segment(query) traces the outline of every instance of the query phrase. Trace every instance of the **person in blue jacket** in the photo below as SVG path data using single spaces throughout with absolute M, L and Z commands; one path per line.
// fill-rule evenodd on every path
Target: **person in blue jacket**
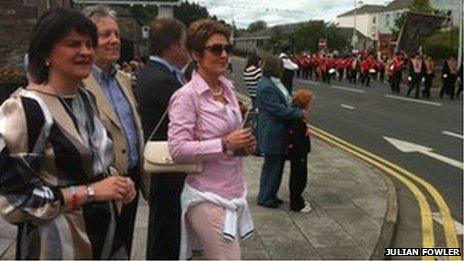
M 263 67 L 263 77 L 258 84 L 257 89 L 257 104 L 259 112 L 258 121 L 258 143 L 259 149 L 264 155 L 264 163 L 262 167 L 259 192 L 257 200 L 258 205 L 270 208 L 277 208 L 284 202 L 276 196 L 281 182 L 285 159 L 284 141 L 285 129 L 285 121 L 293 119 L 307 119 L 307 112 L 299 108 L 291 108 L 291 96 L 281 81 L 283 70 L 283 62 L 278 58 L 273 56 L 265 59 Z

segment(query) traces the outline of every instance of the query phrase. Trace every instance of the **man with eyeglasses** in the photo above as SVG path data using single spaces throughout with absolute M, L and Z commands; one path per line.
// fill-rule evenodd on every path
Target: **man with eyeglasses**
M 185 46 L 186 38 L 186 28 L 180 21 L 171 18 L 155 19 L 151 24 L 149 32 L 149 50 L 150 54 L 148 62 L 140 71 L 137 77 L 136 97 L 138 101 L 141 115 L 145 139 L 148 139 L 150 135 L 166 110 L 172 94 L 186 83 L 184 76 L 181 70 L 190 60 Z M 179 259 L 180 231 L 180 221 L 181 217 L 180 198 L 185 178 L 185 173 L 156 173 L 156 175 L 148 175 L 146 179 L 150 185 L 149 204 L 149 220 L 146 259 Z M 152 140 L 167 140 L 168 124 L 169 120 L 166 116 Z

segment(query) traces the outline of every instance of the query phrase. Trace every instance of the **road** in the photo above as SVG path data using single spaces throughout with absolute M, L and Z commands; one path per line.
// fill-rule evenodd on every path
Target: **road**
M 462 225 L 463 197 L 463 175 L 462 168 L 463 156 L 462 117 L 463 113 L 462 100 L 438 99 L 437 89 L 432 90 L 432 98 L 428 101 L 405 98 L 406 87 L 402 85 L 402 96 L 391 96 L 388 84 L 377 82 L 371 83 L 372 87 L 367 87 L 352 85 L 345 81 L 332 81 L 332 86 L 310 81 L 295 79 L 294 84 L 294 89 L 304 88 L 312 91 L 316 97 L 310 114 L 310 124 L 326 131 L 404 168 L 433 185 L 443 197 L 450 208 L 453 219 Z M 233 79 L 240 91 L 246 91 L 240 75 L 244 61 L 234 58 L 234 74 Z M 403 152 L 396 147 L 388 139 L 404 147 L 404 141 L 427 147 L 419 152 Z M 436 206 L 432 206 L 432 211 L 438 211 Z

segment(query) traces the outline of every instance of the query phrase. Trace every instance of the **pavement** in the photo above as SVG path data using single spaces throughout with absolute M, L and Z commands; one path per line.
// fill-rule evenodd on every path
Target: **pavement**
M 290 211 L 288 201 L 289 195 L 288 182 L 290 164 L 286 163 L 279 196 L 286 202 L 276 210 L 257 206 L 256 201 L 263 158 L 251 156 L 244 160 L 244 167 L 248 191 L 248 198 L 256 231 L 253 237 L 241 243 L 242 259 L 384 259 L 383 250 L 392 242 L 398 211 L 396 190 L 393 183 L 381 171 L 335 146 L 313 137 L 312 150 L 308 159 L 309 180 L 304 196 L 311 203 L 313 210 L 305 214 Z M 134 235 L 132 259 L 145 259 L 149 209 L 146 201 L 140 198 Z M 15 251 L 15 228 L 0 218 L 0 259 L 13 259 Z M 239 95 L 242 100 L 247 98 Z
M 314 137 L 312 151 L 309 155 L 308 165 L 309 169 L 309 183 L 305 191 L 305 198 L 309 200 L 313 208 L 311 212 L 304 214 L 290 211 L 288 203 L 288 191 L 289 163 L 286 164 L 279 195 L 285 202 L 279 209 L 268 209 L 256 205 L 256 201 L 263 158 L 251 156 L 245 159 L 245 172 L 248 191 L 248 198 L 256 231 L 255 236 L 242 243 L 242 259 L 383 259 L 383 249 L 388 246 L 392 239 L 397 210 L 396 192 L 392 182 L 382 172 L 345 152 Z M 145 259 L 148 219 L 148 206 L 146 200 L 140 199 L 136 221 L 134 237 L 132 259 Z M 0 219 L 0 258 L 5 259 L 14 259 L 14 228 Z
M 309 183 L 305 192 L 305 197 L 312 204 L 313 210 L 305 214 L 290 211 L 288 203 L 289 193 L 288 186 L 289 164 L 286 164 L 279 196 L 286 202 L 278 209 L 270 209 L 257 206 L 256 201 L 263 158 L 254 156 L 246 158 L 244 167 L 248 191 L 248 201 L 250 205 L 256 231 L 255 236 L 242 243 L 242 259 L 379 259 L 383 259 L 383 249 L 388 246 L 391 241 L 397 210 L 395 189 L 391 181 L 384 176 L 380 171 L 343 151 L 320 140 L 313 139 L 312 151 L 309 156 L 308 164 L 309 170 Z M 132 259 L 145 259 L 145 254 L 148 225 L 148 207 L 145 201 L 141 199 L 136 222 Z

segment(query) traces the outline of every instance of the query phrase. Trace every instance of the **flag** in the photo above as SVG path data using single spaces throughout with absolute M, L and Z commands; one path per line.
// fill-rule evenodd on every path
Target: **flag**
M 436 30 L 441 26 L 446 17 L 440 16 L 407 12 L 405 20 L 402 28 L 399 35 L 396 51 L 402 51 L 408 53 L 416 53 L 419 49 L 422 44 L 425 37 L 429 35 Z

